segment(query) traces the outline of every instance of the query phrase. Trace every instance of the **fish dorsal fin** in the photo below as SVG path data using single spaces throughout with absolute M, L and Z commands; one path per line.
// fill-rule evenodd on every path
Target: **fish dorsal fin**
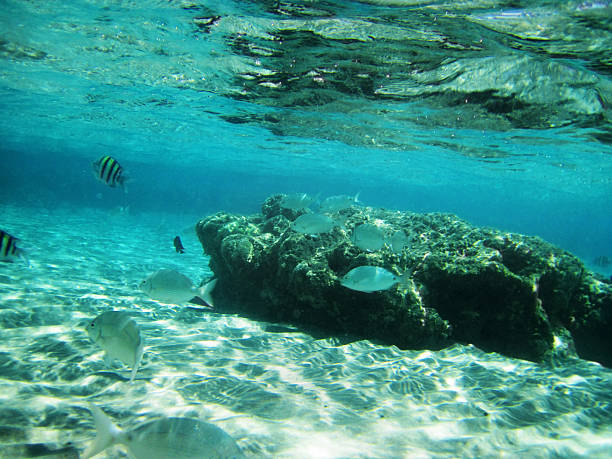
M 90 404 L 90 409 L 92 413 L 97 433 L 96 437 L 92 444 L 86 449 L 81 457 L 83 459 L 88 459 L 98 454 L 107 448 L 119 442 L 121 431 L 101 409 L 94 404 Z

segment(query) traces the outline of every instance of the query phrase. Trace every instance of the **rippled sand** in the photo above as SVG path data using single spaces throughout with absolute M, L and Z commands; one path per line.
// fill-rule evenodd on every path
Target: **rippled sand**
M 588 361 L 570 361 L 553 368 L 485 353 L 471 346 L 457 346 L 438 352 L 401 350 L 367 341 L 343 342 L 337 338 L 318 339 L 288 326 L 256 322 L 240 317 L 157 303 L 141 295 L 136 286 L 147 274 L 165 266 L 179 270 L 196 282 L 210 275 L 195 236 L 185 230 L 196 218 L 158 215 L 136 216 L 71 208 L 48 210 L 2 206 L 2 228 L 19 237 L 32 262 L 0 265 L 0 457 L 31 457 L 45 450 L 65 449 L 50 457 L 76 457 L 96 434 L 87 404 L 94 401 L 125 429 L 157 416 L 192 416 L 215 423 L 235 438 L 247 457 L 304 458 L 495 457 L 608 457 L 612 447 L 612 372 Z M 107 310 L 128 310 L 142 328 L 146 346 L 142 366 L 133 385 L 128 383 L 129 368 L 107 368 L 101 351 L 88 337 L 84 329 L 86 321 Z M 172 238 L 181 233 L 187 253 L 180 256 L 173 251 Z M 127 457 L 119 446 L 100 454 L 100 458 Z

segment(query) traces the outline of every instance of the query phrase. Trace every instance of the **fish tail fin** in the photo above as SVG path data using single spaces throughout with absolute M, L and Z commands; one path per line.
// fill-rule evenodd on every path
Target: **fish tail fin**
M 214 302 L 212 296 L 212 292 L 216 285 L 218 279 L 213 279 L 198 289 L 198 296 L 203 300 L 212 308 L 214 308 Z
M 23 249 L 19 249 L 18 251 L 18 255 L 21 260 L 25 263 L 28 268 L 31 268 L 32 266 L 28 257 L 26 253 Z
M 92 413 L 97 433 L 95 438 L 92 444 L 90 444 L 81 457 L 83 459 L 88 459 L 98 454 L 107 448 L 118 442 L 121 431 L 100 408 L 90 403 L 90 409 Z
M 359 199 L 360 192 L 361 191 L 357 192 L 353 199 L 354 203 L 361 203 L 361 201 Z
M 135 359 L 131 373 L 130 380 L 129 382 L 132 383 L 134 380 L 140 365 L 142 359 L 144 347 L 142 341 L 136 351 L 136 355 Z

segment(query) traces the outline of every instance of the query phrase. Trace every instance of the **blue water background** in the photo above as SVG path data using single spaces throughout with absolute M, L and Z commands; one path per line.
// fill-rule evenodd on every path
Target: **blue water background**
M 610 77 L 599 49 L 605 50 L 605 27 L 609 2 L 573 2 L 556 6 L 548 2 L 525 2 L 520 6 L 477 2 L 458 6 L 456 11 L 434 4 L 397 9 L 357 2 L 280 2 L 280 7 L 311 8 L 335 12 L 340 21 L 381 16 L 390 22 L 422 17 L 424 27 L 435 31 L 437 17 L 457 15 L 458 30 L 445 30 L 453 40 L 477 43 L 480 36 L 493 45 L 467 58 L 510 54 L 560 66 L 566 74 L 585 75 L 599 85 L 585 93 L 584 107 L 602 107 L 601 115 L 569 122 L 544 129 L 507 129 L 483 122 L 484 129 L 461 128 L 462 119 L 473 115 L 460 106 L 450 110 L 443 126 L 411 123 L 435 115 L 438 109 L 426 99 L 398 100 L 363 98 L 362 103 L 377 106 L 381 115 L 325 107 L 309 114 L 322 129 L 321 137 L 305 126 L 303 136 L 279 135 L 263 125 L 227 122 L 231 115 L 286 117 L 309 112 L 300 107 L 276 107 L 235 97 L 247 68 L 261 66 L 265 57 L 238 53 L 232 33 L 263 47 L 260 32 L 282 24 L 287 15 L 266 2 L 206 2 L 200 6 L 175 2 L 75 2 L 24 3 L 10 0 L 0 14 L 0 23 L 5 33 L 0 83 L 0 185 L 0 200 L 49 207 L 67 204 L 107 208 L 129 205 L 132 212 L 151 210 L 198 216 L 221 210 L 243 213 L 257 212 L 264 199 L 272 193 L 300 191 L 322 196 L 359 193 L 363 204 L 419 212 L 452 212 L 476 224 L 540 236 L 579 255 L 589 264 L 598 255 L 612 256 L 612 147 L 602 131 L 609 115 Z M 107 153 L 116 156 L 132 179 L 127 196 L 92 180 L 90 162 Z M 574 60 L 552 51 L 547 55 L 523 37 L 539 37 L 541 46 L 553 46 L 565 23 L 573 26 L 566 35 Z M 206 33 L 194 26 L 194 17 L 218 13 L 223 32 Z M 510 34 L 489 35 L 487 28 L 464 31 L 463 17 L 491 26 L 510 24 Z M 346 135 L 360 141 L 347 143 L 325 138 L 324 127 L 346 125 Z M 398 148 L 381 147 L 373 136 L 381 131 L 397 133 Z M 590 33 L 604 41 L 592 43 L 592 53 L 579 47 Z M 385 111 L 405 111 L 406 124 L 383 115 Z M 510 75 L 516 84 L 550 75 Z M 339 100 L 359 106 L 359 95 L 337 94 Z M 581 85 L 565 89 L 579 101 Z M 564 92 L 563 82 L 552 87 Z M 360 124 L 373 130 L 359 132 Z M 564 104 L 554 108 L 563 114 Z
M 251 128 L 243 145 L 236 145 L 236 140 L 225 142 L 223 137 L 239 136 L 241 128 L 234 125 L 219 125 L 220 138 L 204 143 L 177 135 L 167 149 L 152 141 L 137 145 L 138 131 L 127 127 L 116 133 L 106 132 L 95 134 L 96 142 L 89 145 L 82 140 L 94 136 L 95 126 L 71 126 L 52 130 L 57 139 L 23 139 L 17 144 L 2 149 L 3 161 L 0 196 L 3 201 L 52 208 L 63 204 L 108 209 L 129 205 L 131 212 L 160 211 L 186 216 L 194 221 L 199 217 L 220 211 L 248 214 L 259 212 L 265 198 L 275 193 L 306 192 L 314 195 L 357 194 L 364 205 L 417 212 L 451 212 L 473 223 L 541 237 L 581 257 L 588 266 L 605 273 L 609 269 L 591 265 L 594 258 L 612 252 L 612 191 L 608 182 L 589 183 L 587 171 L 597 169 L 596 159 L 602 162 L 602 172 L 609 169 L 606 156 L 585 157 L 577 150 L 563 152 L 579 164 L 576 170 L 556 169 L 545 163 L 527 162 L 519 165 L 521 171 L 509 171 L 440 152 L 388 152 L 332 142 L 277 139 L 265 130 Z M 127 193 L 107 187 L 94 179 L 90 162 L 103 154 L 111 154 L 119 159 L 130 178 Z M 147 162 L 138 161 L 142 150 L 146 150 Z M 145 112 L 141 116 L 154 116 L 154 112 Z

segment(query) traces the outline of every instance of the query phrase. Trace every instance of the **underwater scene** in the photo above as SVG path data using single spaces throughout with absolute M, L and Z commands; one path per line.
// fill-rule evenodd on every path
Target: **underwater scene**
M 612 452 L 612 1 L 382 0 L 73 0 L 2 0 L 0 18 L 0 458 L 198 459 L 211 458 L 610 458 Z

